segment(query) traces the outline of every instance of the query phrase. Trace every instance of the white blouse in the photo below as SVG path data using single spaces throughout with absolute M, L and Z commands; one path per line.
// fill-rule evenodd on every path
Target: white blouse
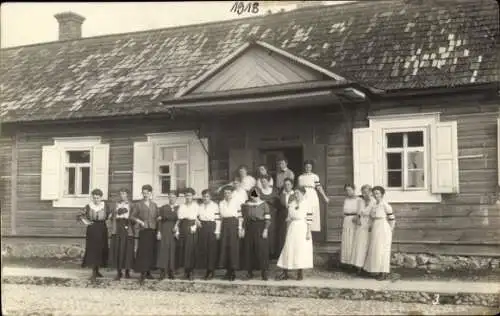
M 346 198 L 344 201 L 343 210 L 343 214 L 346 215 L 357 215 L 360 207 L 361 200 L 359 197 L 356 197 L 352 198 Z
M 233 217 L 237 217 L 237 218 L 241 217 L 241 207 L 242 203 L 240 203 L 240 201 L 234 197 L 232 197 L 229 201 L 225 200 L 224 200 L 219 203 L 219 207 L 220 215 L 222 218 Z
M 248 175 L 241 179 L 240 178 L 240 182 L 243 189 L 248 192 L 249 191 L 255 186 L 256 186 L 256 180 L 252 176 Z
M 219 220 L 220 218 L 219 206 L 215 202 L 211 201 L 207 204 L 203 203 L 199 206 L 198 211 L 198 216 L 199 220 L 204 221 L 212 221 Z
M 199 213 L 199 207 L 198 203 L 193 201 L 191 204 L 182 204 L 179 206 L 178 213 L 178 219 L 182 219 L 195 220 L 197 217 Z
M 316 188 L 316 186 L 320 184 L 320 181 L 319 176 L 314 173 L 304 173 L 300 175 L 298 179 L 298 186 L 304 187 L 315 188 Z

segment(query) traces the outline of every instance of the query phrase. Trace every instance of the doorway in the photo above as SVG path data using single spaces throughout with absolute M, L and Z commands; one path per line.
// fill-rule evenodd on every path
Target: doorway
M 281 158 L 286 158 L 288 162 L 288 168 L 294 172 L 296 180 L 301 173 L 303 168 L 303 147 L 286 147 L 282 148 L 268 148 L 259 150 L 259 164 L 265 164 L 269 173 L 275 180 L 278 169 L 277 161 Z

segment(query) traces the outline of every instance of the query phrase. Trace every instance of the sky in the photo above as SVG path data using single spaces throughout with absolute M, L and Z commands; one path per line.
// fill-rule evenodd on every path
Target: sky
M 54 15 L 61 12 L 72 11 L 85 17 L 82 28 L 82 37 L 88 37 L 119 33 L 123 33 L 214 21 L 248 17 L 255 14 L 246 12 L 240 15 L 230 11 L 236 1 L 216 1 L 184 2 L 96 2 L 92 3 L 56 2 L 2 2 L 0 9 L 0 27 L 1 31 L 0 42 L 2 48 L 54 41 L 58 40 L 58 25 Z M 273 11 L 281 9 L 290 10 L 294 8 L 299 1 L 258 1 L 260 9 L 258 15 L 265 14 L 269 9 Z M 328 4 L 343 3 L 350 1 L 323 1 Z M 250 0 L 243 3 L 252 3 Z

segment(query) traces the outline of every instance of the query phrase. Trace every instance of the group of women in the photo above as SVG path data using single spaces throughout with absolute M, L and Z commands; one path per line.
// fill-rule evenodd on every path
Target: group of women
M 160 207 L 152 200 L 152 186 L 147 184 L 142 187 L 143 200 L 131 203 L 127 189 L 120 189 L 120 200 L 110 206 L 102 200 L 102 191 L 98 189 L 91 191 L 92 199 L 78 215 L 77 219 L 86 225 L 86 247 L 82 266 L 93 268 L 91 279 L 102 277 L 98 268 L 110 265 L 117 270 L 116 280 L 129 277 L 131 269 L 140 274 L 140 282 L 152 278 L 151 271 L 160 269 L 160 279 L 174 279 L 176 270 L 183 267 L 185 279 L 193 280 L 193 269 L 206 269 L 205 279 L 213 279 L 216 268 L 226 269 L 225 279 L 236 280 L 235 270 L 246 270 L 248 279 L 253 278 L 253 271 L 260 270 L 262 280 L 268 280 L 269 261 L 275 258 L 282 271 L 276 278 L 280 280 L 289 279 L 289 270 L 297 270 L 297 280 L 303 280 L 303 270 L 313 268 L 312 231 L 320 231 L 320 197 L 325 203 L 329 201 L 319 181 L 319 177 L 312 172 L 313 164 L 310 160 L 304 163 L 304 172 L 296 180 L 285 159 L 281 159 L 275 181 L 267 172 L 265 166 L 260 166 L 257 177 L 252 177 L 245 166 L 240 167 L 235 181 L 221 187 L 217 193 L 223 196 L 217 203 L 208 189 L 201 192 L 201 201 L 194 200 L 195 192 L 192 188 L 183 189 L 184 203 L 177 203 L 178 192 L 172 191 L 168 194 L 169 203 Z M 344 217 L 341 256 L 341 262 L 349 266 L 372 273 L 382 273 L 381 278 L 388 272 L 394 219 L 390 205 L 383 201 L 384 189 L 379 187 L 362 186 L 362 199 L 354 195 L 354 185 L 345 185 L 347 196 L 344 205 Z M 108 245 L 108 221 L 111 232 L 111 245 Z
M 390 270 L 390 265 L 392 236 L 395 225 L 395 218 L 392 208 L 384 199 L 385 189 L 379 185 L 372 188 L 368 185 L 363 185 L 361 189 L 361 198 L 355 195 L 355 186 L 347 184 L 344 188 L 346 195 L 343 208 L 343 226 L 341 248 L 341 256 L 340 260 L 343 265 L 348 268 L 355 269 L 358 275 L 364 272 L 374 275 L 377 279 L 382 280 L 386 278 Z

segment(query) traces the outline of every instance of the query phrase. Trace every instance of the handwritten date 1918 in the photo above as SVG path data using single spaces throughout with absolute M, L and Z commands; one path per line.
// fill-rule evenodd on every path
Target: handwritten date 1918
M 251 13 L 255 14 L 259 13 L 259 2 L 249 2 L 239 1 L 235 1 L 230 11 L 230 12 L 239 14 L 240 15 L 244 13 Z

